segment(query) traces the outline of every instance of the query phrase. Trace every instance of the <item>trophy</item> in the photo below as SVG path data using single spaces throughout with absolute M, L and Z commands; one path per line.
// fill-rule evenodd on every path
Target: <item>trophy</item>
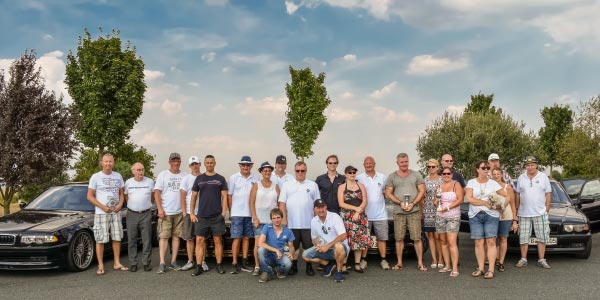
M 442 194 L 441 187 L 438 186 L 436 190 L 436 195 L 435 195 L 438 202 L 437 211 L 441 211 L 441 200 Z
M 410 194 L 404 194 L 405 207 L 406 206 L 407 208 L 409 204 Z
M 107 205 L 111 210 L 112 211 L 114 212 L 115 208 L 118 204 L 118 202 L 115 197 L 111 197 L 107 200 L 109 200 L 107 204 Z

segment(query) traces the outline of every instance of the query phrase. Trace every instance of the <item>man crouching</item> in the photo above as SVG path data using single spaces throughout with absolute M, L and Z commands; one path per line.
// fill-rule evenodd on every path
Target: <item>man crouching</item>
M 283 213 L 279 208 L 275 208 L 270 211 L 270 217 L 273 224 L 264 224 L 259 240 L 258 256 L 261 272 L 258 282 L 263 283 L 269 281 L 273 276 L 273 271 L 270 269 L 276 270 L 277 278 L 282 279 L 286 277 L 287 272 L 290 268 L 292 264 L 291 259 L 294 252 L 293 242 L 295 238 L 291 230 L 286 226 L 282 226 Z

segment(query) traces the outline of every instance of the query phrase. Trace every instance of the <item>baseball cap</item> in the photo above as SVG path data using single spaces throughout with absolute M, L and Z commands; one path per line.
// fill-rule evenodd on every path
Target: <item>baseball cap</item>
M 348 165 L 345 169 L 345 171 L 343 172 L 347 173 L 351 171 L 356 171 L 354 172 L 358 171 L 358 169 L 350 165 Z
M 488 160 L 488 161 L 495 160 L 499 160 L 499 155 L 497 153 L 493 153 L 489 155 Z
M 198 157 L 196 156 L 191 156 L 188 160 L 188 165 L 190 165 L 194 163 L 200 163 L 200 161 Z
M 278 163 L 283 164 L 281 163 L 286 163 L 287 161 L 286 157 L 283 155 L 279 155 L 276 157 L 276 161 L 274 162 Z
M 274 171 L 274 167 L 267 161 L 266 161 L 262 163 L 258 170 L 260 173 L 265 168 L 270 168 L 272 172 L 273 169 Z
M 538 161 L 535 156 L 531 155 L 530 155 L 526 157 L 524 161 L 526 164 L 531 163 L 536 163 L 537 165 Z
M 250 156 L 242 156 L 242 158 L 240 160 L 239 164 L 253 164 L 253 162 L 251 160 Z
M 176 152 L 172 152 L 171 154 L 170 152 L 169 159 L 170 160 L 177 159 L 181 159 L 181 158 L 180 154 Z
M 315 209 L 317 207 L 327 206 L 326 205 L 325 201 L 321 199 L 318 199 L 314 201 L 314 205 Z

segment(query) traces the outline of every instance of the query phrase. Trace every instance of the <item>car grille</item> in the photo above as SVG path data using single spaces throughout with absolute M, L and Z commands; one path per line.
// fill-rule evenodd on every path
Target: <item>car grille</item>
M 0 245 L 14 245 L 16 240 L 16 239 L 15 235 L 4 234 L 0 234 Z
M 550 224 L 549 226 L 550 230 L 550 234 L 558 234 L 559 232 L 559 228 L 560 230 L 561 225 L 557 224 Z

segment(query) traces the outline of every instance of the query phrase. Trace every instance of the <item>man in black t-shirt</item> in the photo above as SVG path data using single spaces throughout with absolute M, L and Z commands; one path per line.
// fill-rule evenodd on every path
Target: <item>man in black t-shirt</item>
M 202 259 L 204 256 L 205 240 L 211 230 L 215 246 L 215 253 L 217 264 L 216 269 L 218 273 L 224 274 L 224 270 L 222 264 L 223 252 L 222 235 L 226 233 L 225 223 L 225 219 L 227 207 L 227 193 L 228 187 L 225 178 L 214 171 L 216 163 L 214 156 L 208 154 L 205 158 L 204 163 L 206 170 L 204 174 L 197 176 L 192 188 L 192 198 L 190 212 L 190 219 L 195 223 L 196 249 L 195 249 L 197 264 L 192 276 L 196 276 L 202 274 Z M 198 199 L 198 215 L 194 215 L 196 202 L 195 199 Z
M 339 185 L 343 184 L 345 181 L 345 176 L 337 172 L 337 168 L 339 161 L 337 155 L 333 154 L 328 156 L 326 160 L 327 172 L 317 177 L 315 181 L 318 185 L 321 199 L 325 200 L 328 210 L 337 214 L 340 212 L 337 194 Z

